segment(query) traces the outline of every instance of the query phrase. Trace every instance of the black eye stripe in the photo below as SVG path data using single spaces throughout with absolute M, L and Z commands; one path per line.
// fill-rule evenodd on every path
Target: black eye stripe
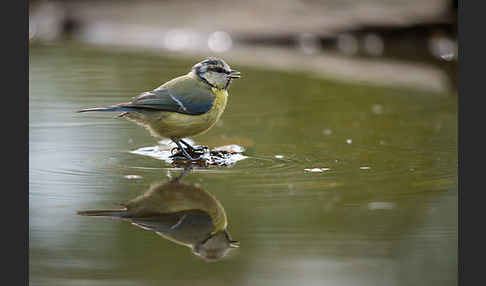
M 220 67 L 212 67 L 207 70 L 212 71 L 214 71 L 215 72 L 229 74 L 229 72 Z

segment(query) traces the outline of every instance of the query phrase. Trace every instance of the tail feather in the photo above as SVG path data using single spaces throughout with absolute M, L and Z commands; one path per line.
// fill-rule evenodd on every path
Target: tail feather
M 80 113 L 84 112 L 99 111 L 115 111 L 119 110 L 116 108 L 102 107 L 98 107 L 96 108 L 91 108 L 79 110 L 76 112 Z
M 83 216 L 97 216 L 114 217 L 123 218 L 127 217 L 128 213 L 126 209 L 120 209 L 118 210 L 94 210 L 78 211 L 77 214 Z
M 133 107 L 126 106 L 123 104 L 117 104 L 119 105 L 115 105 L 103 107 L 99 107 L 84 109 L 76 111 L 79 112 L 77 113 L 96 111 L 110 111 L 108 112 L 116 111 L 125 112 L 134 111 L 137 109 Z
M 101 111 L 110 111 L 108 112 L 117 111 L 129 111 L 128 108 L 122 107 L 97 107 L 95 108 L 91 108 L 79 110 L 76 112 L 80 113 L 84 112 Z

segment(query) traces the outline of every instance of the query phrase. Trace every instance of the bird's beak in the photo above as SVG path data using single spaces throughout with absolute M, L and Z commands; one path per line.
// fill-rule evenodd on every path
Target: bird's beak
M 239 71 L 235 70 L 231 70 L 229 76 L 230 78 L 234 79 L 239 78 L 241 77 L 241 73 Z
M 240 242 L 235 240 L 232 240 L 231 236 L 230 235 L 226 229 L 224 229 L 224 233 L 226 237 L 226 238 L 229 242 L 230 249 L 231 248 L 239 248 L 240 246 Z

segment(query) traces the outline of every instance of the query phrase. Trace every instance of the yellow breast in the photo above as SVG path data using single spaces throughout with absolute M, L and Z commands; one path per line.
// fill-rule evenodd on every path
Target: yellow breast
M 199 135 L 207 131 L 217 122 L 224 111 L 226 106 L 228 94 L 226 90 L 220 90 L 212 88 L 215 98 L 213 105 L 209 111 L 201 115 L 189 115 L 172 112 L 162 112 L 157 116 L 151 118 L 149 122 L 145 122 L 144 126 L 148 128 L 154 136 L 179 139 L 181 138 Z

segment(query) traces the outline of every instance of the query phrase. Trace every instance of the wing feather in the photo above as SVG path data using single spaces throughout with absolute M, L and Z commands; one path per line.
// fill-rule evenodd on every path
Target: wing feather
M 208 112 L 212 107 L 215 97 L 211 90 L 201 82 L 189 76 L 183 76 L 170 81 L 154 90 L 141 94 L 128 103 L 123 106 L 128 107 L 155 110 L 176 112 L 185 114 L 196 115 L 202 114 Z

